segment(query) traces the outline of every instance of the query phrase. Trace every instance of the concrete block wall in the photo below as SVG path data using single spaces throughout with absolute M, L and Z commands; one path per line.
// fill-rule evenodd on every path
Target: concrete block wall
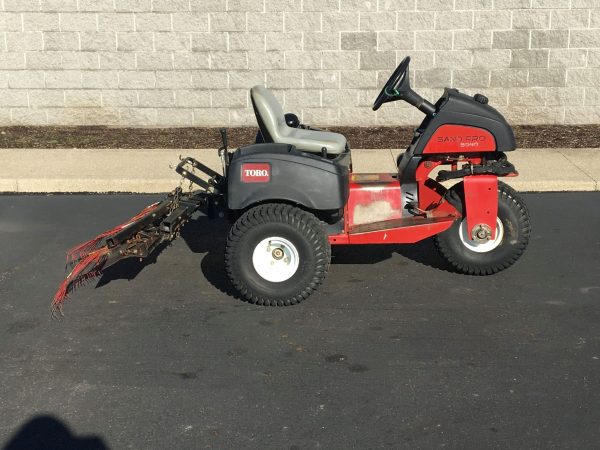
M 470 93 L 481 92 L 514 123 L 600 123 L 600 0 L 0 0 L 0 125 L 99 125 L 148 127 L 242 125 L 255 124 L 248 91 L 253 84 L 264 84 L 273 89 L 287 111 L 297 112 L 305 123 L 324 125 L 379 125 L 416 124 L 422 114 L 402 102 L 385 105 L 377 112 L 371 111 L 372 100 L 398 62 L 406 55 L 412 55 L 412 82 L 416 90 L 434 102 L 445 86 L 453 86 Z

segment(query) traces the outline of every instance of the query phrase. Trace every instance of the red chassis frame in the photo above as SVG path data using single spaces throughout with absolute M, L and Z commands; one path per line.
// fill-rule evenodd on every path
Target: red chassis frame
M 442 184 L 429 177 L 431 173 L 439 165 L 451 165 L 452 170 L 456 170 L 459 162 L 457 158 L 446 155 L 434 155 L 429 159 L 422 161 L 417 168 L 415 176 L 418 190 L 418 205 L 412 207 L 418 214 L 408 217 L 402 217 L 402 187 L 397 174 L 382 173 L 372 174 L 351 174 L 349 196 L 344 212 L 344 229 L 342 233 L 329 235 L 330 245 L 351 244 L 391 244 L 414 243 L 445 231 L 457 220 L 463 218 L 463 212 L 458 210 L 443 197 L 447 190 Z M 469 175 L 464 178 L 466 219 L 469 231 L 481 224 L 489 226 L 492 231 L 492 239 L 495 235 L 497 211 L 497 175 Z M 468 155 L 460 158 L 460 162 L 474 165 L 483 163 L 480 155 Z M 383 210 L 373 214 L 370 210 L 376 205 L 383 206 Z

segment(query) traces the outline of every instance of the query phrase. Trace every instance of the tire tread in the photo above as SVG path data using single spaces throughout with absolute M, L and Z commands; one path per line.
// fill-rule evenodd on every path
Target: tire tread
M 528 211 L 522 198 L 517 191 L 502 181 L 498 181 L 499 202 L 506 201 L 513 204 L 518 213 L 519 233 L 520 238 L 514 251 L 508 259 L 491 264 L 485 266 L 461 262 L 454 251 L 447 245 L 442 235 L 436 235 L 434 238 L 434 245 L 440 254 L 456 271 L 471 275 L 489 275 L 497 273 L 513 265 L 523 254 L 528 244 L 531 231 L 530 218 Z M 464 187 L 461 183 L 448 190 L 445 198 L 465 215 L 464 203 L 463 201 L 464 195 Z
M 328 270 L 331 258 L 331 249 L 327 237 L 324 232 L 321 224 L 316 217 L 308 212 L 290 205 L 281 203 L 270 203 L 257 206 L 245 212 L 233 225 L 228 235 L 225 256 L 226 271 L 233 285 L 245 300 L 254 304 L 269 306 L 288 306 L 300 303 L 311 295 L 323 281 Z M 253 291 L 238 275 L 235 269 L 235 253 L 237 245 L 245 234 L 252 228 L 267 223 L 280 223 L 290 225 L 304 235 L 314 249 L 315 265 L 315 271 L 310 281 L 300 290 L 292 295 L 284 297 L 278 297 L 262 295 Z

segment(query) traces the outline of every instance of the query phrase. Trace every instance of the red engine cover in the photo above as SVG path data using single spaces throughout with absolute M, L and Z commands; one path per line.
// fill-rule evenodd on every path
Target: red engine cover
M 492 134 L 488 131 L 482 128 L 460 125 L 451 125 L 447 124 L 439 127 L 434 133 L 423 150 L 423 153 L 433 154 L 446 153 L 484 152 L 496 150 L 496 143 Z
M 402 216 L 400 183 L 392 174 L 382 173 L 362 173 L 360 174 L 352 174 L 350 181 L 350 191 L 346 209 L 347 213 L 347 222 L 350 229 L 357 225 L 364 225 L 365 223 L 382 221 L 401 218 Z

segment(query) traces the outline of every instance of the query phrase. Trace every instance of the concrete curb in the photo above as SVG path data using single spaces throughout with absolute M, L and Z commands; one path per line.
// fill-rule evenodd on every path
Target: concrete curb
M 178 163 L 179 155 L 195 157 L 216 170 L 220 169 L 220 162 L 215 149 L 0 149 L 0 193 L 69 193 L 84 192 L 97 193 L 116 192 L 139 193 L 158 193 L 171 191 L 179 182 L 180 178 L 170 167 Z M 520 173 L 519 177 L 507 180 L 518 191 L 600 191 L 600 149 L 521 149 L 509 154 L 510 161 L 514 163 Z M 356 172 L 395 172 L 395 158 L 404 150 L 380 150 L 358 149 L 353 151 L 353 163 Z

